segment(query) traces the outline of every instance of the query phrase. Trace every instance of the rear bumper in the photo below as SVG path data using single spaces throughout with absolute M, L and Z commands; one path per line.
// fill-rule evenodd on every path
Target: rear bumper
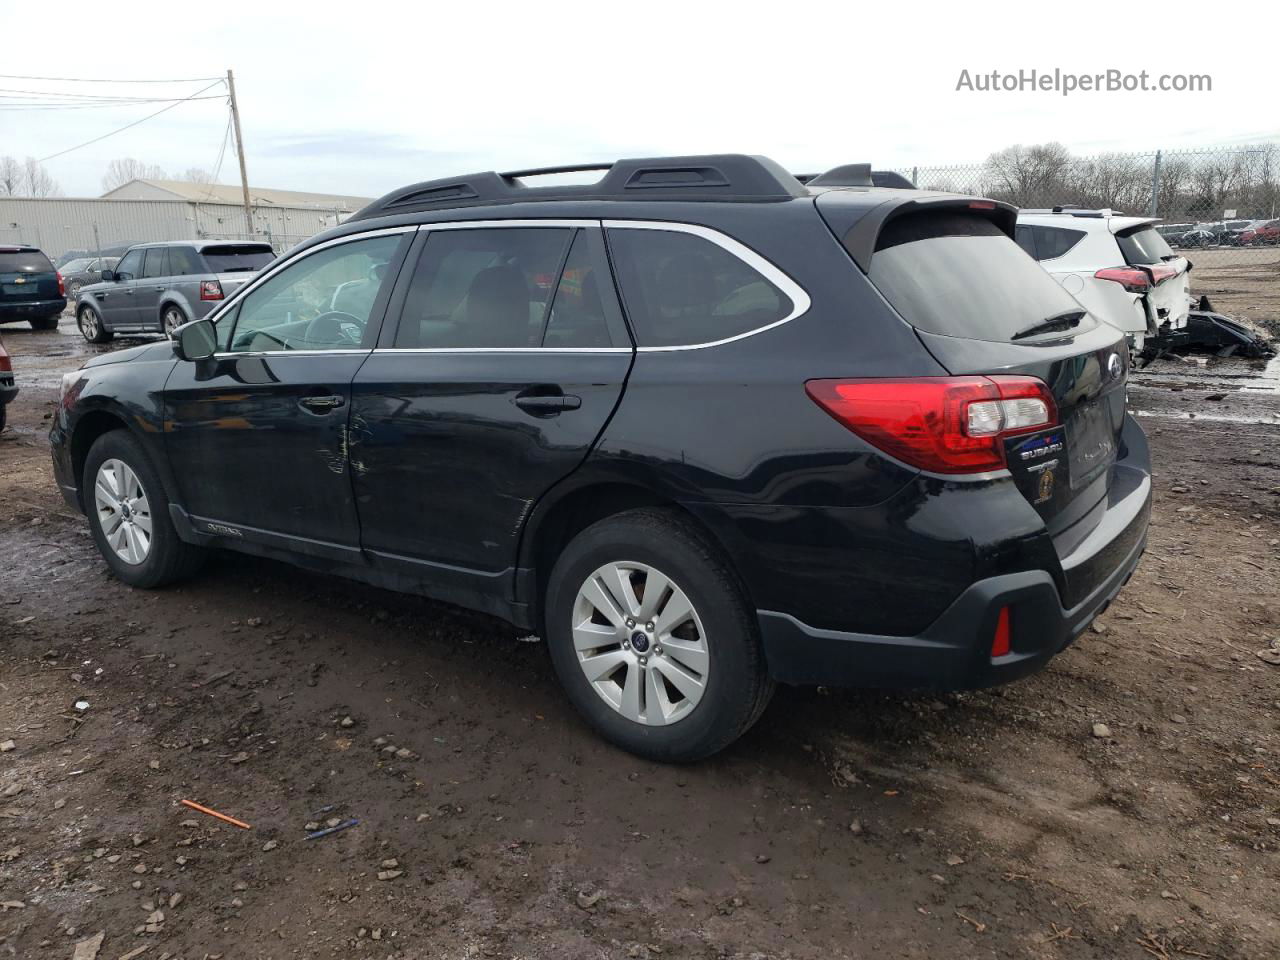
M 909 689 L 957 690 L 984 687 L 1012 681 L 1039 669 L 1083 632 L 1104 611 L 1131 576 L 1145 550 L 1151 503 L 1150 463 L 1144 437 L 1134 423 L 1126 431 L 1128 456 L 1114 465 L 1110 492 L 1091 531 L 1058 560 L 1057 569 L 1024 569 L 987 575 L 969 584 L 922 630 L 906 636 L 851 632 L 812 626 L 790 614 L 767 609 L 756 610 L 767 660 L 772 677 L 786 683 Z M 1007 607 L 1010 612 L 1010 653 L 992 658 L 991 647 L 1000 611 Z M 910 600 L 910 591 L 884 592 L 878 602 L 889 607 Z
M 66 309 L 67 301 L 63 296 L 55 299 L 17 302 L 9 301 L 0 301 L 0 322 L 8 322 L 28 319 L 32 317 L 43 317 L 60 314 Z
M 19 392 L 19 388 L 11 382 L 6 382 L 0 379 L 0 405 L 5 405 L 11 403 L 17 396 Z

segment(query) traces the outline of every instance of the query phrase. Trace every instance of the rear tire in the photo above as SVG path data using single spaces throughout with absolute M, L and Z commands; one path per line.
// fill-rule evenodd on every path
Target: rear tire
M 181 541 L 170 518 L 168 498 L 157 471 L 140 443 L 124 429 L 103 433 L 90 448 L 81 480 L 81 497 L 95 543 L 116 578 L 133 587 L 155 588 L 193 575 L 204 562 L 205 550 Z
M 91 306 L 85 305 L 78 310 L 77 317 L 77 325 L 82 335 L 88 342 L 98 344 L 105 343 L 111 340 L 114 335 L 111 331 L 105 329 L 100 318 Z
M 719 551 L 692 525 L 671 512 L 643 508 L 604 519 L 578 534 L 563 551 L 551 573 L 545 608 L 545 633 L 554 667 L 571 702 L 602 737 L 635 754 L 658 761 L 689 762 L 711 756 L 738 738 L 760 717 L 772 694 L 755 617 L 740 585 Z M 631 586 L 618 589 L 620 575 Z M 603 584 L 611 597 L 595 592 Z
M 3 432 L 7 419 L 7 404 L 0 404 L 0 432 Z
M 33 318 L 29 322 L 33 330 L 38 331 L 49 331 L 57 329 L 61 314 L 38 318 Z
M 174 331 L 180 326 L 188 322 L 186 316 L 180 308 L 174 305 L 170 304 L 164 310 L 161 317 L 162 323 L 162 331 L 169 339 L 173 339 Z

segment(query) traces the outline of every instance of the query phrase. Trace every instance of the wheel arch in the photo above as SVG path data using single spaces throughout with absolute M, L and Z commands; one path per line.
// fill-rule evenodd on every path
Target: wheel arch
M 170 502 L 175 503 L 176 486 L 167 461 L 162 452 L 156 449 L 156 445 L 136 424 L 126 412 L 113 406 L 105 405 L 95 407 L 82 413 L 76 420 L 70 431 L 69 450 L 73 478 L 82 513 L 85 509 L 83 474 L 89 451 L 100 437 L 115 430 L 125 430 L 138 442 L 151 461 L 161 479 Z
M 578 533 L 597 522 L 633 509 L 654 508 L 670 512 L 695 531 L 717 550 L 749 600 L 750 594 L 742 574 L 723 540 L 703 519 L 670 496 L 638 483 L 612 478 L 575 484 L 553 498 L 544 499 L 534 510 L 526 522 L 520 541 L 516 585 L 516 601 L 527 606 L 534 629 L 544 630 L 542 618 L 550 572 L 563 549 Z
M 168 290 L 161 297 L 155 321 L 163 327 L 163 317 L 166 309 L 171 306 L 177 308 L 185 318 L 185 322 L 189 322 L 194 318 L 194 314 L 185 298 L 174 291 Z

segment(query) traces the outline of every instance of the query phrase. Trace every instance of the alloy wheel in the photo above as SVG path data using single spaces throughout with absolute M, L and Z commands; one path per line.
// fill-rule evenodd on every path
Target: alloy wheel
M 709 675 L 710 660 L 705 631 L 695 608 L 683 590 L 657 568 L 638 562 L 613 562 L 600 567 L 579 587 L 573 610 L 572 636 L 579 665 L 595 692 L 612 708 L 630 720 L 649 726 L 665 725 L 681 721 L 695 709 L 705 693 Z
M 170 307 L 165 312 L 163 316 L 163 324 L 164 332 L 168 337 L 172 338 L 177 327 L 181 326 L 185 322 L 185 318 L 176 308 Z
M 98 323 L 96 315 L 91 309 L 85 308 L 80 312 L 79 319 L 79 326 L 83 336 L 87 339 L 92 339 L 98 335 Z
M 121 459 L 107 459 L 99 466 L 94 487 L 94 497 L 98 520 L 107 543 L 116 554 L 127 563 L 135 565 L 143 563 L 150 552 L 152 536 L 152 518 L 147 495 L 133 469 Z

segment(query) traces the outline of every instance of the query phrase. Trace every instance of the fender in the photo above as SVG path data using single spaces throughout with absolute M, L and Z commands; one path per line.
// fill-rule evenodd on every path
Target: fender
M 193 306 L 188 298 L 178 290 L 173 288 L 167 288 L 160 296 L 156 313 L 153 319 L 158 327 L 162 326 L 164 310 L 172 304 L 182 311 L 187 322 L 202 318 L 198 309 Z M 206 315 L 210 311 L 206 310 Z

